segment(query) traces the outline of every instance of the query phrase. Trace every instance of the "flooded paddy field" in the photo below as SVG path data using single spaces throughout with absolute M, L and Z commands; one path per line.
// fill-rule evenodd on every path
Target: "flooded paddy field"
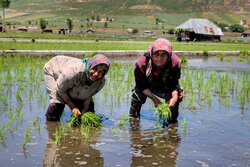
M 50 57 L 14 56 L 0 56 L 0 62 L 0 162 L 2 167 L 19 166 L 102 166 L 110 167 L 117 166 L 186 166 L 190 167 L 217 166 L 227 166 L 246 167 L 250 165 L 250 65 L 246 58 L 233 57 L 227 60 L 216 57 L 212 57 L 205 60 L 201 58 L 190 58 L 182 69 L 182 77 L 180 81 L 184 91 L 184 100 L 180 103 L 178 123 L 165 128 L 157 129 L 156 124 L 157 115 L 154 115 L 154 106 L 149 99 L 143 106 L 140 120 L 132 119 L 127 119 L 121 127 L 117 125 L 124 115 L 129 113 L 131 91 L 134 85 L 133 66 L 136 58 L 127 60 L 112 59 L 111 68 L 107 76 L 107 80 L 103 89 L 94 97 L 96 114 L 102 117 L 102 127 L 89 129 L 83 133 L 79 127 L 68 127 L 71 114 L 69 108 L 65 109 L 60 123 L 46 121 L 44 116 L 49 102 L 43 79 L 43 65 Z M 58 132 L 65 132 L 58 138 Z

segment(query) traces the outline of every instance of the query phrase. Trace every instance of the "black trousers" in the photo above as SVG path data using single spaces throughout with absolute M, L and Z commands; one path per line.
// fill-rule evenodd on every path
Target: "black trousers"
M 65 107 L 65 104 L 57 103 L 50 103 L 47 109 L 47 111 L 45 115 L 48 122 L 49 121 L 60 121 L 60 119 Z M 84 106 L 83 105 L 83 101 L 81 100 L 72 100 L 75 106 L 81 111 Z M 94 112 L 95 112 L 94 109 L 94 103 L 92 100 L 90 103 L 87 111 Z

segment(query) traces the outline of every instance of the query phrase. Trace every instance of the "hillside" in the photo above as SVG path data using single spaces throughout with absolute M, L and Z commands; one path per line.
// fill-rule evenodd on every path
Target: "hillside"
M 92 17 L 107 18 L 111 18 L 115 21 L 111 23 L 110 22 L 109 27 L 119 28 L 134 27 L 139 29 L 144 28 L 156 29 L 161 27 L 155 25 L 155 19 L 158 18 L 162 21 L 161 24 L 165 28 L 172 28 L 190 18 L 207 18 L 215 22 L 222 22 L 228 24 L 233 24 L 238 23 L 242 20 L 246 20 L 250 24 L 250 0 L 173 0 L 16 0 L 12 0 L 9 9 L 6 10 L 6 23 L 18 25 L 37 25 L 40 18 L 45 18 L 48 22 L 50 26 L 64 26 L 66 18 L 73 18 L 75 27 L 76 26 L 86 27 L 86 19 Z M 92 23 L 99 27 L 103 26 L 103 23 Z

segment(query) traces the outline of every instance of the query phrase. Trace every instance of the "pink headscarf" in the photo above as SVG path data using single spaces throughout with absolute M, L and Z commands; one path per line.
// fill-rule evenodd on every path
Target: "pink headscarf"
M 171 42 L 166 39 L 162 38 L 160 38 L 158 39 L 151 44 L 147 51 L 148 55 L 149 53 L 150 58 L 149 63 L 148 61 L 146 72 L 146 76 L 149 76 L 152 70 L 152 59 L 151 59 L 153 55 L 155 52 L 160 50 L 165 51 L 170 55 L 171 58 L 172 54 L 172 46 Z
M 84 58 L 83 57 L 82 62 L 86 63 L 85 72 L 88 77 L 88 75 L 89 71 L 96 66 L 100 64 L 105 64 L 106 66 L 106 74 L 108 71 L 110 66 L 110 62 L 108 58 L 102 54 L 98 54 L 90 58 Z

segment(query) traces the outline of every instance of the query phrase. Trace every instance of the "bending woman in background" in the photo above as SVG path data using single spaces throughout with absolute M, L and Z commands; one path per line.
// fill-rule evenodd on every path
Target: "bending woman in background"
M 102 89 L 105 83 L 105 76 L 109 69 L 110 63 L 107 57 L 101 54 L 97 54 L 91 58 L 86 58 L 82 60 L 77 58 L 64 56 L 57 56 L 48 61 L 44 66 L 46 88 L 50 98 L 50 103 L 47 110 L 46 115 L 45 115 L 48 121 L 59 121 L 64 109 L 66 103 L 71 110 L 74 116 L 80 116 L 84 113 L 88 111 L 94 112 L 94 105 L 92 97 L 94 95 Z
M 181 88 L 180 90 L 179 81 L 181 74 L 181 70 L 180 61 L 177 55 L 172 52 L 172 47 L 171 43 L 167 40 L 163 38 L 159 38 L 150 46 L 148 50 L 144 55 L 140 56 L 135 65 L 134 75 L 136 84 L 132 94 L 130 112 L 130 116 L 135 117 L 140 117 L 140 113 L 141 107 L 145 102 L 147 97 L 151 99 L 156 107 L 162 103 L 158 97 L 163 98 L 169 105 L 170 109 L 172 113 L 172 117 L 170 118 L 169 123 L 177 123 L 179 101 L 180 102 L 182 98 Z

